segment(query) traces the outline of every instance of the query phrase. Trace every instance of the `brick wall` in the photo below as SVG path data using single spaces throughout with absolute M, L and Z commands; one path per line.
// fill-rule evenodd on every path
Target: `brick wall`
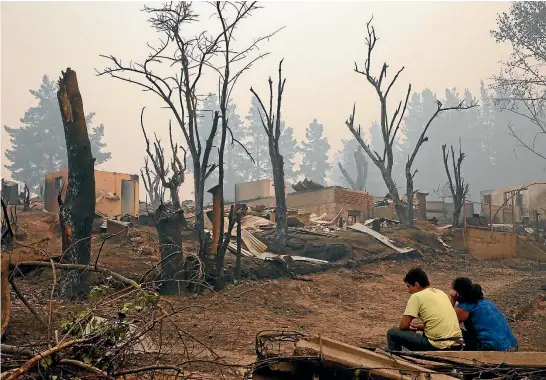
M 371 205 L 373 201 L 373 197 L 367 193 L 359 191 L 336 187 L 335 190 L 335 200 L 337 208 L 337 213 L 343 207 L 343 218 L 348 221 L 348 210 L 352 210 L 361 211 L 361 216 L 359 221 L 364 221 L 371 217 Z
M 287 194 L 287 208 L 296 209 L 306 212 L 313 213 L 319 216 L 326 212 L 325 220 L 332 219 L 343 209 L 342 217 L 346 220 L 348 219 L 348 210 L 352 210 L 361 211 L 361 217 L 360 221 L 364 221 L 372 216 L 372 207 L 373 197 L 367 193 L 359 191 L 346 189 L 339 187 L 330 187 L 322 189 Z M 264 198 L 242 201 L 250 207 L 259 205 L 269 207 L 275 207 L 275 197 L 264 197 Z

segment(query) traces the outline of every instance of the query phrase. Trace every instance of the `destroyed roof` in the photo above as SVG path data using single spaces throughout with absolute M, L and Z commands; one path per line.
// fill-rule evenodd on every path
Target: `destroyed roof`
M 316 190 L 321 189 L 326 187 L 314 181 L 313 181 L 306 178 L 304 180 L 292 185 L 292 188 L 297 192 L 299 192 L 311 190 Z

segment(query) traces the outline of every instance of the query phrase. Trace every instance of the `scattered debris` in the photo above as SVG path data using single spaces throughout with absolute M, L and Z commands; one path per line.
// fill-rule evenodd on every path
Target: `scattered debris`
M 373 237 L 385 245 L 391 248 L 400 253 L 408 253 L 416 250 L 412 248 L 401 248 L 397 247 L 392 243 L 390 239 L 379 233 L 360 223 L 356 223 L 348 227 L 353 230 L 361 232 L 369 235 Z

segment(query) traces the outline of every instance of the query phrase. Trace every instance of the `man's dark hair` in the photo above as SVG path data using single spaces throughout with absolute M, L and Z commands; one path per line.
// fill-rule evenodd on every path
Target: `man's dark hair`
M 417 283 L 422 287 L 426 287 L 431 285 L 430 284 L 428 277 L 424 271 L 420 268 L 413 268 L 409 270 L 404 278 L 404 282 L 409 284 L 413 286 Z

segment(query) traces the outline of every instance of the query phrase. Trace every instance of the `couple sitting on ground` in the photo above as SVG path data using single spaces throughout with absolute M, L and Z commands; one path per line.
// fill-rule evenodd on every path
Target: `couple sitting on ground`
M 403 316 L 398 327 L 390 329 L 387 334 L 388 349 L 392 351 L 400 351 L 403 347 L 411 351 L 461 350 L 476 351 L 518 351 L 517 343 L 504 316 L 492 302 L 484 297 L 480 285 L 472 283 L 471 279 L 462 277 L 454 280 L 449 296 L 441 290 L 431 287 L 426 273 L 420 267 L 410 270 L 405 276 L 404 281 L 411 295 L 409 299 Z M 415 323 L 416 318 L 420 319 L 422 323 Z M 464 323 L 464 331 L 460 327 L 460 323 Z

